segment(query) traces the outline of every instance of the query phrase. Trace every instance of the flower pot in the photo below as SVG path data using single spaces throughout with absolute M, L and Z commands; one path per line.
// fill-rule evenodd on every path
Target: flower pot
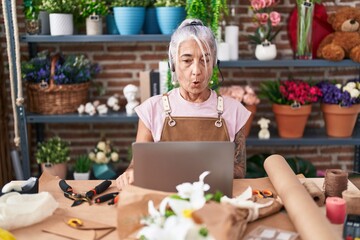
M 255 54 L 255 55 L 257 59 L 262 61 L 271 60 L 275 59 L 277 55 L 277 51 L 276 46 L 275 44 L 267 43 L 262 43 L 264 44 L 260 44 L 256 45 Z
M 110 179 L 114 179 L 112 178 L 116 177 L 116 173 L 115 172 L 109 164 L 93 164 L 93 171 L 95 178 L 105 180 Z
M 74 172 L 73 174 L 74 176 L 75 181 L 76 180 L 89 180 L 90 175 L 90 171 L 89 171 L 85 173 Z
M 114 12 L 115 22 L 118 29 L 121 35 L 130 35 L 139 34 L 141 30 L 144 23 L 145 15 L 145 8 L 143 7 L 115 7 L 113 8 Z
M 360 111 L 360 104 L 353 105 L 349 107 L 342 107 L 336 104 L 321 104 L 321 112 L 322 110 L 327 135 L 333 137 L 351 137 L 358 115 Z
M 58 176 L 61 179 L 66 179 L 67 171 L 67 164 L 66 162 L 64 163 L 54 164 L 50 164 L 42 163 L 41 166 L 43 172 L 47 172 L 54 176 Z
M 89 35 L 102 35 L 102 17 L 98 15 L 92 15 L 87 18 L 86 19 L 86 34 Z
M 161 32 L 163 34 L 172 34 L 175 30 L 181 23 L 184 19 L 185 19 L 186 15 L 185 7 L 156 7 L 156 14 Z
M 43 35 L 49 35 L 50 33 L 50 28 L 49 17 L 49 13 L 45 11 L 40 11 L 39 13 L 39 17 L 38 17 L 41 22 L 41 29 L 40 34 Z
M 108 14 L 106 17 L 106 26 L 107 34 L 116 35 L 120 34 L 119 33 L 119 32 L 116 25 L 115 20 L 115 18 L 113 14 Z
M 52 13 L 49 15 L 50 23 L 50 32 L 52 36 L 65 35 L 72 35 L 74 31 L 73 20 L 73 14 L 66 14 L 56 13 Z
M 298 107 L 293 107 L 288 105 L 272 104 L 272 111 L 274 112 L 275 118 L 277 124 L 278 132 L 279 136 L 283 138 L 301 138 L 303 135 L 307 120 L 311 112 L 312 105 L 301 105 Z
M 26 32 L 30 35 L 35 35 L 40 33 L 41 29 L 41 20 L 39 19 L 26 19 L 25 24 Z
M 244 127 L 244 133 L 247 138 L 249 134 L 251 129 L 252 123 L 253 120 L 257 109 L 257 106 L 255 105 L 245 105 L 245 106 L 251 113 L 251 114 Z
M 143 26 L 143 32 L 146 34 L 159 34 L 161 33 L 160 30 L 156 14 L 156 9 L 153 7 L 149 8 L 146 8 L 144 25 Z

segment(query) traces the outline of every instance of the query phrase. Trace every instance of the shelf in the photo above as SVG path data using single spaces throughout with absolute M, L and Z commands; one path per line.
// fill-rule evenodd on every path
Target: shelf
M 56 42 L 60 43 L 63 42 L 67 43 L 78 42 L 124 42 L 169 42 L 170 40 L 170 35 L 155 34 L 143 35 L 70 35 L 62 36 L 40 35 L 20 35 L 20 42 L 35 43 L 51 43 Z

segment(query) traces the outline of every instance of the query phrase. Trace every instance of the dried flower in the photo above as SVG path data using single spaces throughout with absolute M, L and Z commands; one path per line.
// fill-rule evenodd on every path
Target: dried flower
M 96 146 L 88 155 L 89 158 L 93 161 L 98 164 L 106 164 L 110 162 L 110 161 L 115 162 L 116 162 L 119 160 L 119 156 L 117 152 L 112 148 L 110 141 L 106 140 L 108 141 L 99 141 Z
M 277 12 L 272 10 L 273 6 L 276 4 L 276 0 L 250 0 L 251 5 L 250 8 L 254 14 L 253 20 L 257 28 L 254 35 L 248 35 L 251 43 L 257 44 L 261 44 L 265 42 L 270 42 L 274 39 L 281 29 L 279 29 L 273 33 L 274 27 L 278 26 L 281 20 L 281 15 Z

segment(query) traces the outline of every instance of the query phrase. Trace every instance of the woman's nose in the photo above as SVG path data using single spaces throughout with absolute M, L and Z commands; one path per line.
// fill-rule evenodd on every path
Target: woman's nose
M 192 68 L 192 74 L 195 75 L 199 75 L 201 73 L 200 64 L 199 62 L 194 62 Z

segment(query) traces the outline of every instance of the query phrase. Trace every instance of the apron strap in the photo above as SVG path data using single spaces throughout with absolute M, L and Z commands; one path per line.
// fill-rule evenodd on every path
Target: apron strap
M 221 127 L 222 125 L 222 114 L 224 110 L 224 106 L 223 97 L 220 95 L 218 95 L 217 98 L 217 108 L 218 118 L 215 122 L 215 126 L 217 127 Z

